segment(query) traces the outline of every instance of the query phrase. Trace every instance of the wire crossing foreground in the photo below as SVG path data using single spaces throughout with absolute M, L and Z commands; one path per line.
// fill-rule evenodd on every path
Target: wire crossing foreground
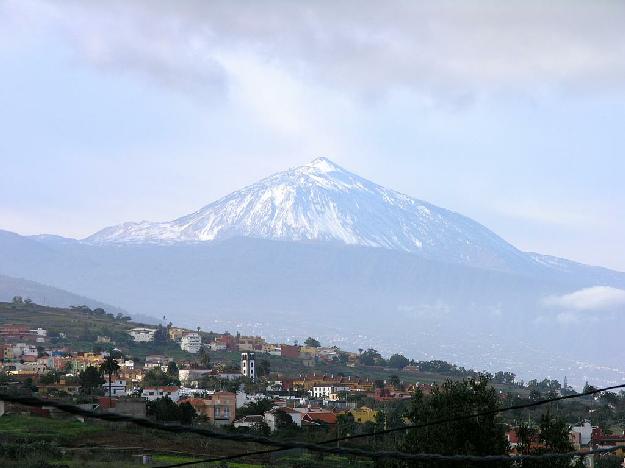
M 300 441 L 280 441 L 267 437 L 248 434 L 229 434 L 196 427 L 179 425 L 164 425 L 145 418 L 139 418 L 113 413 L 97 413 L 83 409 L 75 405 L 33 397 L 0 394 L 1 400 L 33 407 L 50 406 L 75 415 L 112 422 L 128 422 L 146 428 L 174 433 L 191 433 L 209 438 L 273 446 L 274 449 L 244 453 L 223 457 L 172 465 L 168 467 L 184 466 L 212 461 L 220 461 L 293 449 L 303 449 L 323 453 L 341 455 L 349 455 L 373 459 L 392 459 L 412 461 L 504 462 L 569 458 L 614 452 L 621 447 L 614 447 L 582 452 L 554 453 L 535 455 L 518 455 L 514 456 L 498 455 L 485 456 L 429 454 L 425 453 L 408 453 L 396 451 L 370 451 L 357 448 L 326 446 L 338 441 L 349 440 L 405 430 L 416 429 L 441 424 L 451 423 L 477 417 L 497 414 L 502 412 L 539 406 L 559 401 L 593 395 L 614 389 L 625 388 L 625 384 L 597 389 L 578 394 L 564 396 L 482 412 L 462 415 L 456 417 L 437 420 L 422 424 L 402 426 L 381 431 L 331 439 L 318 444 Z

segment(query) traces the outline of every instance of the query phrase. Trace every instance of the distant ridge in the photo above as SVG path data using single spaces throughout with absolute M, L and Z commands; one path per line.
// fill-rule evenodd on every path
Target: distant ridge
M 0 274 L 0 302 L 10 302 L 15 296 L 19 296 L 30 299 L 34 302 L 41 305 L 56 307 L 68 307 L 74 305 L 85 305 L 91 308 L 102 308 L 108 312 L 116 314 L 120 313 L 127 315 L 126 311 L 120 308 L 57 288 L 21 278 L 16 278 Z

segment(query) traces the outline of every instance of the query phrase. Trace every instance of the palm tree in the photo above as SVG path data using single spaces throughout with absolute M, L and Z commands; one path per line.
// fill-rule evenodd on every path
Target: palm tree
M 100 371 L 108 375 L 109 399 L 109 408 L 111 408 L 112 392 L 112 374 L 116 373 L 120 368 L 119 364 L 118 364 L 116 358 L 115 360 L 111 354 L 109 354 L 104 361 L 100 366 Z

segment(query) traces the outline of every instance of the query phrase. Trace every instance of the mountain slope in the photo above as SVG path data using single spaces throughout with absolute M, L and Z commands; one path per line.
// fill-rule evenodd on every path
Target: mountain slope
M 235 192 L 191 214 L 169 222 L 153 223 L 149 222 L 127 223 L 106 228 L 85 239 L 90 243 L 145 243 L 190 242 L 219 240 L 236 237 L 249 237 L 275 240 L 336 242 L 344 244 L 386 248 L 416 253 L 428 258 L 477 266 L 507 270 L 535 265 L 531 259 L 480 224 L 459 214 L 380 186 L 347 171 L 325 158 L 319 158 L 306 165 L 273 175 L 241 190 Z
M 54 287 L 21 278 L 16 278 L 0 274 L 0 302 L 6 301 L 7 302 L 11 301 L 13 297 L 18 296 L 32 299 L 35 303 L 55 307 L 68 307 L 72 305 L 85 305 L 91 308 L 102 308 L 111 313 L 122 313 L 126 315 L 125 311 L 116 307 Z

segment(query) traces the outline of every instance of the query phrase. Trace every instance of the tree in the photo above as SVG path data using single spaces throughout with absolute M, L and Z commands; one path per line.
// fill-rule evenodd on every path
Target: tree
M 112 390 L 111 392 L 112 384 L 112 375 L 117 373 L 119 371 L 120 367 L 116 359 L 110 354 L 106 356 L 104 362 L 100 366 L 100 371 L 108 376 L 108 386 L 109 406 L 111 406 Z
M 241 407 L 237 409 L 237 417 L 241 417 L 251 415 L 262 415 L 266 412 L 270 411 L 274 405 L 272 400 L 268 398 L 264 398 L 254 401 L 252 401 Z
M 159 367 L 151 369 L 145 373 L 142 384 L 145 386 L 179 386 L 180 382 L 178 378 L 171 375 L 162 371 Z
M 270 371 L 270 362 L 266 359 L 261 359 L 256 366 L 256 372 L 259 377 L 265 376 L 269 375 Z
M 280 409 L 276 409 L 274 413 L 275 417 L 275 426 L 277 430 L 284 429 L 290 429 L 296 427 L 291 416 L 287 412 Z
M 573 447 L 569 439 L 569 433 L 568 426 L 564 420 L 551 414 L 549 409 L 545 414 L 541 415 L 540 421 L 538 426 L 530 426 L 524 423 L 518 428 L 517 432 L 521 443 L 519 447 L 523 454 L 539 455 L 545 453 L 564 453 L 573 451 Z M 563 468 L 571 466 L 572 459 L 554 459 L 549 462 L 549 467 L 559 467 Z M 523 468 L 537 468 L 545 466 L 543 462 L 527 460 L 523 462 Z M 533 442 L 537 444 L 533 448 L 531 444 Z
M 170 361 L 168 364 L 167 370 L 167 374 L 173 377 L 178 378 L 179 369 L 175 361 Z
M 203 347 L 201 347 L 198 354 L 198 360 L 200 365 L 205 369 L 210 367 L 210 356 L 206 349 Z
M 184 402 L 179 405 L 180 414 L 179 415 L 179 419 L 182 424 L 190 425 L 197 416 L 197 414 L 195 410 L 191 404 L 187 402 Z
M 369 366 L 380 365 L 384 364 L 384 360 L 379 352 L 372 348 L 370 348 L 363 352 L 359 356 L 359 361 L 362 365 Z
M 174 402 L 168 397 L 164 397 L 148 403 L 147 410 L 148 415 L 152 416 L 159 421 L 177 421 L 189 425 L 197 417 L 197 413 L 191 404 L 187 402 L 181 402 L 179 405 Z
M 399 376 L 395 375 L 393 375 L 389 377 L 388 383 L 391 385 L 396 389 L 400 387 L 401 383 Z
M 317 348 L 321 346 L 320 342 L 316 339 L 312 337 L 308 337 L 304 342 L 304 345 L 308 347 L 312 347 Z
M 506 455 L 508 446 L 503 427 L 495 414 L 492 413 L 486 416 L 460 420 L 446 424 L 436 425 L 408 431 L 400 445 L 403 450 L 414 453 L 431 453 L 477 455 Z M 441 385 L 434 385 L 431 395 L 426 396 L 419 389 L 414 395 L 405 414 L 412 424 L 421 424 L 438 419 L 452 419 L 459 414 L 466 414 L 495 411 L 499 406 L 496 391 L 483 376 L 477 379 L 469 379 L 461 381 L 447 381 Z M 429 462 L 427 466 L 436 467 L 447 466 L 439 462 Z M 478 466 L 467 463 L 463 466 Z
M 389 367 L 390 367 L 398 369 L 402 369 L 405 367 L 409 364 L 409 360 L 404 356 L 400 354 L 394 354 L 389 358 L 388 363 Z
M 169 337 L 167 328 L 162 326 L 163 325 L 159 324 L 156 329 L 154 336 L 154 342 L 157 343 L 165 343 L 168 341 Z
M 15 304 L 23 304 L 24 302 L 22 297 L 20 296 L 14 296 L 12 299 L 12 303 Z
M 96 391 L 101 389 L 102 384 L 105 382 L 103 378 L 99 369 L 93 366 L 88 366 L 84 371 L 80 372 L 79 377 L 79 381 L 82 392 L 89 395 L 93 395 Z
M 180 407 L 168 397 L 164 397 L 148 403 L 147 411 L 148 415 L 153 416 L 159 421 L 180 421 Z
M 57 372 L 51 371 L 53 372 L 48 372 L 41 375 L 39 379 L 39 383 L 42 385 L 47 385 L 56 383 L 58 380 L 59 376 Z

